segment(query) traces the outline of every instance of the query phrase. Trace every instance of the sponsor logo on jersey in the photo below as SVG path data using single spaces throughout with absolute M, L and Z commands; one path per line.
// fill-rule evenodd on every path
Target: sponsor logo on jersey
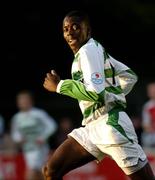
M 96 72 L 94 72 L 91 76 L 91 81 L 95 84 L 102 84 L 103 82 L 103 78 L 101 74 L 102 73 Z

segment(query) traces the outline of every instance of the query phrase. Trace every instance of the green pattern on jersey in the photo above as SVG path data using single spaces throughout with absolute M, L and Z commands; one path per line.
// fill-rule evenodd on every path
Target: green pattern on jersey
M 112 86 L 104 88 L 107 89 L 105 90 L 109 92 L 117 95 L 117 94 L 121 94 L 122 92 L 121 86 L 113 87 L 115 86 Z
M 72 74 L 72 78 L 75 80 L 81 80 L 83 77 L 83 75 L 81 71 L 76 71 L 78 72 L 73 72 Z
M 119 116 L 119 112 L 123 109 L 119 108 L 117 109 L 115 108 L 109 112 L 108 113 L 109 117 L 108 115 L 108 120 L 106 124 L 110 125 L 120 132 L 123 136 L 127 138 L 129 141 L 133 143 L 133 142 L 127 135 L 125 131 L 121 125 L 119 123 L 118 125 Z
M 86 118 L 90 116 L 97 110 L 99 110 L 99 108 L 103 107 L 105 105 L 104 102 L 97 102 L 99 103 L 95 103 L 87 108 L 85 110 L 83 114 L 84 118 Z M 101 114 L 102 114 L 102 113 L 101 112 Z
M 107 69 L 105 69 L 104 73 L 105 71 L 105 77 L 108 78 L 113 77 L 113 72 L 111 68 Z

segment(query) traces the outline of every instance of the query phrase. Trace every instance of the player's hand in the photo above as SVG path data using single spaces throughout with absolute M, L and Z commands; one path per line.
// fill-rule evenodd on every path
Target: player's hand
M 56 90 L 57 86 L 60 81 L 60 78 L 58 74 L 57 76 L 57 73 L 53 70 L 51 70 L 51 73 L 47 73 L 44 81 L 43 85 L 45 89 L 51 92 L 56 92 Z

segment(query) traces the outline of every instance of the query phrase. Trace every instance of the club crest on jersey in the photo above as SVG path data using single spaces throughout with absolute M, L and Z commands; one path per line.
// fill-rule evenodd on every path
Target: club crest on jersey
M 102 84 L 103 83 L 103 79 L 101 73 L 97 72 L 94 72 L 91 76 L 91 81 L 95 84 Z

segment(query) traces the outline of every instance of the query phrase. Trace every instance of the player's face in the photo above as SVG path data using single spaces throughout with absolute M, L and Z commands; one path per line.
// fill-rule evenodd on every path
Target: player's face
M 32 104 L 32 100 L 31 97 L 27 94 L 21 94 L 17 96 L 17 105 L 19 109 L 19 110 L 24 111 L 25 111 L 29 110 L 32 106 L 33 102 Z
M 81 46 L 87 42 L 89 38 L 89 29 L 87 25 L 87 23 L 83 22 L 85 21 L 79 22 L 78 18 L 74 17 L 65 17 L 64 21 L 63 22 L 63 32 L 64 38 L 70 47 L 74 54 L 79 50 Z
M 155 99 L 155 83 L 150 83 L 147 87 L 147 89 L 148 97 L 152 99 Z

